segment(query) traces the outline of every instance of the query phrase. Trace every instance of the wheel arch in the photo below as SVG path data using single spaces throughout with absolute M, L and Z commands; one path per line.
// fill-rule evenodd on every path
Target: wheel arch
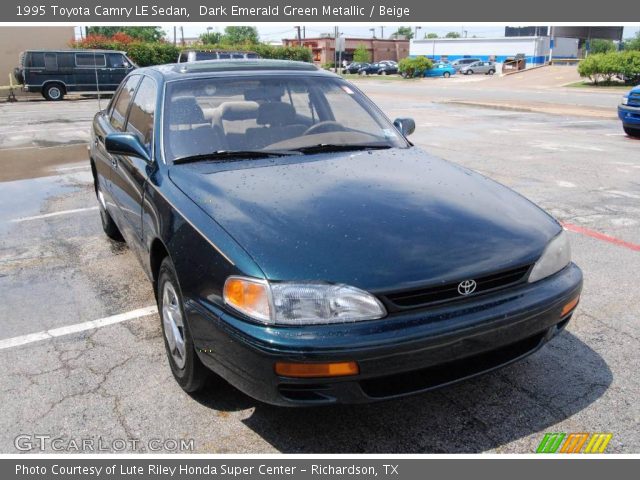
M 160 238 L 156 237 L 151 243 L 149 251 L 149 270 L 154 289 L 154 293 L 157 297 L 157 285 L 159 274 L 161 264 L 166 257 L 171 258 L 168 248 L 165 245 Z

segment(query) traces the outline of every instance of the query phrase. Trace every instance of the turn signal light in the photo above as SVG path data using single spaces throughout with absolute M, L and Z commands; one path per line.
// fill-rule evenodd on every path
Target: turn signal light
M 262 320 L 269 320 L 270 316 L 269 299 L 269 294 L 267 285 L 262 282 L 239 277 L 229 277 L 225 283 L 223 293 L 225 302 L 237 310 L 250 316 Z
M 562 307 L 561 316 L 564 316 L 571 312 L 577 305 L 579 301 L 580 296 L 577 296 Z
M 307 378 L 334 377 L 356 375 L 360 372 L 357 362 L 318 363 L 299 363 L 277 362 L 275 365 L 275 371 L 277 375 L 285 377 Z

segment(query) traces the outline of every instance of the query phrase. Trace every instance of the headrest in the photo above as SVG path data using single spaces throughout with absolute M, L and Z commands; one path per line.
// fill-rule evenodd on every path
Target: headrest
M 296 116 L 295 110 L 293 106 L 289 104 L 280 102 L 275 102 L 271 103 L 264 103 L 259 106 L 256 123 L 260 125 L 268 124 L 271 126 L 282 126 L 294 124 Z
M 217 107 L 221 110 L 221 119 L 228 121 L 235 121 L 251 119 L 255 119 L 258 111 L 258 105 L 256 102 L 236 101 L 226 102 Z
M 196 101 L 195 97 L 185 96 L 181 97 L 175 97 L 171 103 L 171 118 L 170 123 L 175 125 L 192 124 L 197 124 L 206 123 L 203 111 Z

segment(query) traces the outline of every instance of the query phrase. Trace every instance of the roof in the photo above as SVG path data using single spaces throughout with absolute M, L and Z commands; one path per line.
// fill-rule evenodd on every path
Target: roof
M 126 54 L 126 52 L 117 50 L 101 49 L 26 49 L 23 53 L 29 52 L 44 53 L 117 53 Z
M 241 74 L 250 74 L 256 72 L 288 72 L 290 73 L 305 72 L 324 75 L 334 75 L 319 69 L 312 64 L 303 62 L 280 60 L 256 59 L 235 59 L 233 60 L 212 60 L 192 62 L 188 62 L 148 67 L 163 75 L 167 79 L 172 79 L 183 78 L 188 75 L 201 76 L 206 76 L 212 74 L 224 74 L 228 73 Z

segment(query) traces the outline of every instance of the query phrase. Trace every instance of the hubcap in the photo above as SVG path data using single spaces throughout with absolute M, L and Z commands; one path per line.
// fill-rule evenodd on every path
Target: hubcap
M 162 317 L 165 335 L 171 356 L 177 367 L 181 369 L 184 367 L 186 360 L 186 352 L 184 336 L 184 324 L 177 294 L 171 282 L 168 281 L 164 284 L 162 296 Z
M 60 97 L 60 90 L 56 87 L 54 87 L 50 89 L 49 92 L 50 97 L 56 99 Z

